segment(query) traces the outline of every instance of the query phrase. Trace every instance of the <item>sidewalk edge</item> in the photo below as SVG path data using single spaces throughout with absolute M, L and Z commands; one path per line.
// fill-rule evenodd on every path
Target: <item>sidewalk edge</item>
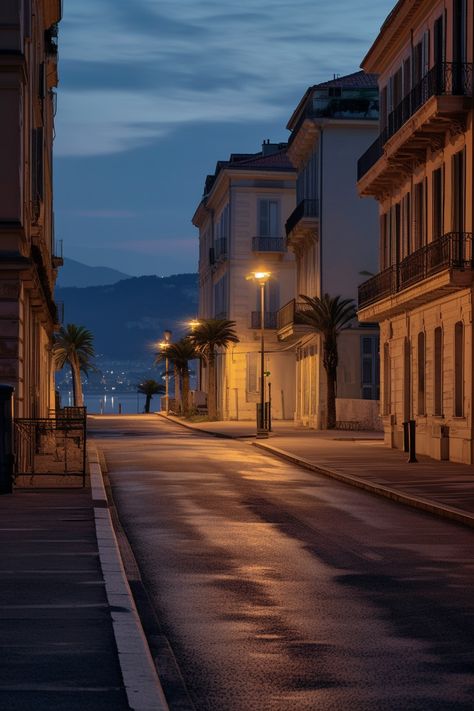
M 440 517 L 448 519 L 469 527 L 474 528 L 474 516 L 457 508 L 439 504 L 428 499 L 407 494 L 399 490 L 378 484 L 362 478 L 325 467 L 319 466 L 303 458 L 268 444 L 257 442 L 252 442 L 252 446 L 264 450 L 268 453 L 319 474 L 335 479 L 352 486 L 363 489 L 369 492 Z
M 168 421 L 179 425 L 185 428 L 218 438 L 229 439 L 235 440 L 240 438 L 225 433 L 219 432 L 214 432 L 207 430 L 188 422 L 184 422 L 179 418 L 171 416 L 161 412 L 155 413 L 162 418 Z
M 168 711 L 168 706 L 155 667 L 126 576 L 110 514 L 100 465 L 97 452 L 94 447 L 90 447 L 88 454 L 95 522 L 100 561 L 104 579 L 108 603 L 110 607 L 114 634 L 118 652 L 119 662 L 129 705 L 135 711 Z

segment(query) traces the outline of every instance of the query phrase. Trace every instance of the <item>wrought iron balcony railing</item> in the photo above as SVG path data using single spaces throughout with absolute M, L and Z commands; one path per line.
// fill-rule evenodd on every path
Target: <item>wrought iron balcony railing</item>
M 422 281 L 427 278 L 446 269 L 455 269 L 459 270 L 472 269 L 473 265 L 472 240 L 472 233 L 462 232 L 451 232 L 419 249 L 396 265 L 390 267 L 381 272 L 359 286 L 359 308 L 363 308 L 371 304 L 402 291 L 407 288 Z
M 473 65 L 469 63 L 451 62 L 444 62 L 433 66 L 388 116 L 387 125 L 374 142 L 361 157 L 358 162 L 358 179 L 360 180 L 382 156 L 385 143 L 433 96 L 472 96 L 473 80 Z
M 315 199 L 303 199 L 298 205 L 289 217 L 285 225 L 287 237 L 291 233 L 300 221 L 305 218 L 310 218 L 315 219 L 319 218 L 319 200 Z
M 279 330 L 296 325 L 301 325 L 305 323 L 303 319 L 301 319 L 301 313 L 309 308 L 305 302 L 299 301 L 293 299 L 283 306 L 277 313 L 277 328 Z
M 274 237 L 268 237 L 258 236 L 252 238 L 252 250 L 255 252 L 276 252 L 281 253 L 286 251 L 286 243 L 284 238 Z
M 277 329 L 277 312 L 273 312 L 266 311 L 264 315 L 264 329 Z M 261 311 L 255 311 L 251 313 L 251 329 L 261 329 Z

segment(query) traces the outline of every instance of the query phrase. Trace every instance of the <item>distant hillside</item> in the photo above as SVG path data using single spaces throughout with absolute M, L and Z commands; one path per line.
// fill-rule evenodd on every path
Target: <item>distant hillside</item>
M 67 287 L 80 287 L 99 286 L 113 284 L 123 279 L 129 279 L 131 276 L 117 270 L 107 267 L 98 266 L 94 267 L 83 264 L 73 259 L 65 258 L 63 267 L 59 271 L 57 285 L 62 288 Z
M 177 337 L 185 330 L 184 321 L 196 316 L 198 303 L 198 282 L 196 274 L 183 274 L 168 277 L 146 276 L 126 279 L 112 285 L 81 288 L 56 288 L 56 300 L 64 302 L 65 310 L 64 322 L 83 325 L 94 333 L 96 353 L 118 360 L 135 360 L 152 359 L 152 343 L 161 340 L 164 329 L 171 329 Z

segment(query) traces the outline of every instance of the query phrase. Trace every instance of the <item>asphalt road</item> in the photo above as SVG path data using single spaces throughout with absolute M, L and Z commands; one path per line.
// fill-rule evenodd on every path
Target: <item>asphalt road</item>
M 95 418 L 90 425 L 105 455 L 119 515 L 131 543 L 143 577 L 196 709 L 218 711 L 285 710 L 345 711 L 424 710 L 457 711 L 474 709 L 474 595 L 473 533 L 464 528 L 371 495 L 264 455 L 247 444 L 201 435 L 154 417 Z

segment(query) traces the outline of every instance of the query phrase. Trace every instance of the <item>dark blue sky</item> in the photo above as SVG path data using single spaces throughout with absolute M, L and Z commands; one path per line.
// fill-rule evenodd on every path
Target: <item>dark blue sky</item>
M 206 174 L 213 172 L 217 159 L 225 159 L 230 152 L 258 152 L 263 139 L 287 140 L 286 122 L 308 85 L 356 70 L 395 0 L 337 0 L 331 4 L 320 0 L 134 0 L 65 0 L 60 37 L 60 80 L 55 149 L 56 211 L 57 238 L 63 238 L 65 255 L 91 265 L 107 265 L 131 274 L 168 274 L 197 270 L 197 234 L 190 221 L 199 201 Z

